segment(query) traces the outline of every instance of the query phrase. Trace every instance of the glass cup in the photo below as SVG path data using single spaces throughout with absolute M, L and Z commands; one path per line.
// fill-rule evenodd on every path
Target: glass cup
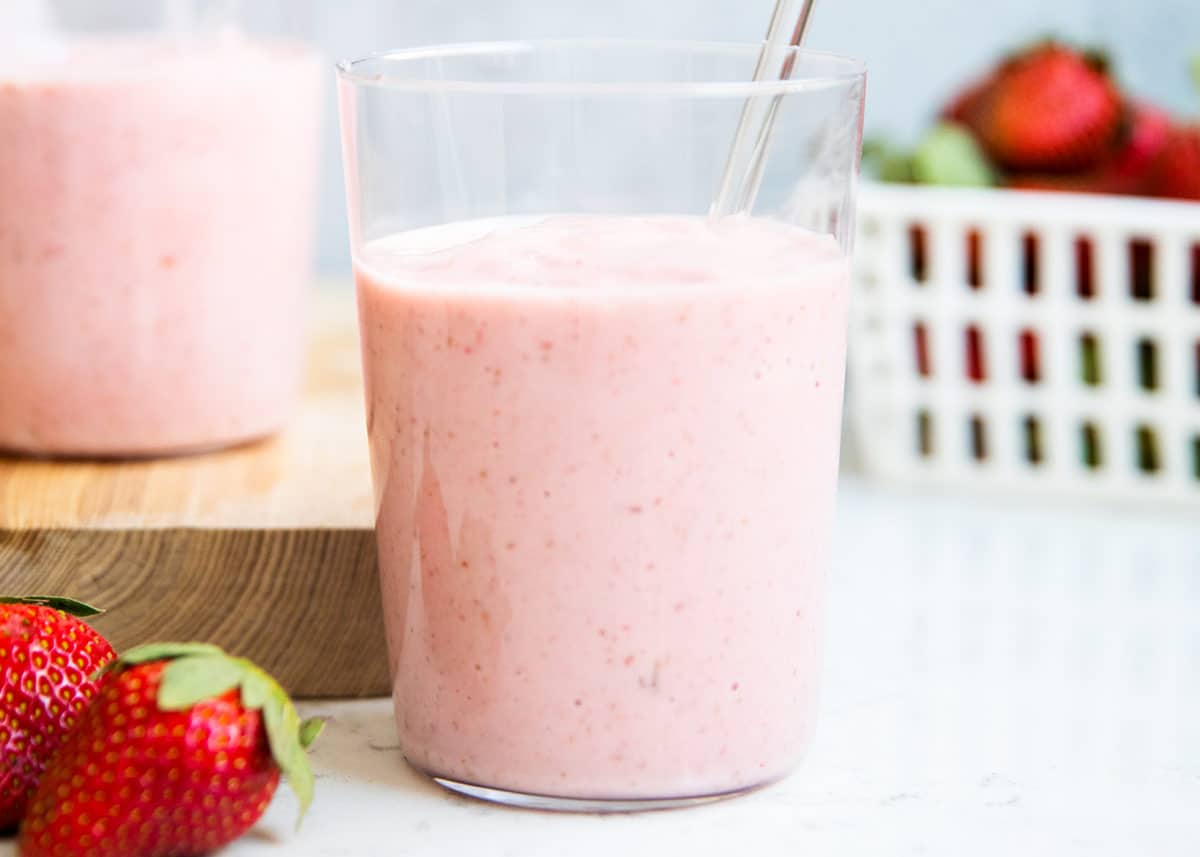
M 634 42 L 568 41 L 457 46 L 388 53 L 340 64 L 340 94 L 352 239 L 360 311 L 382 587 L 400 741 L 407 761 L 450 789 L 504 803 L 558 809 L 621 810 L 681 805 L 746 791 L 783 777 L 798 764 L 813 735 L 840 435 L 851 236 L 865 81 L 860 63 L 799 51 L 788 80 L 750 84 L 759 46 Z M 707 219 L 740 114 L 750 98 L 780 99 L 763 188 L 752 216 Z
M 320 56 L 287 32 L 292 22 L 284 4 L 154 0 L 62 0 L 8 4 L 0 13 L 0 388 L 0 450 L 35 455 L 121 457 L 172 454 L 226 446 L 270 434 L 283 425 L 297 400 L 302 372 L 303 296 L 310 279 L 322 81 Z

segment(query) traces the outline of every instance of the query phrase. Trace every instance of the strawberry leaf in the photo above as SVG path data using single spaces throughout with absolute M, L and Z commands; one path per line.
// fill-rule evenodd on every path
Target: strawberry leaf
M 1194 87 L 1196 88 L 1197 92 L 1200 92 L 1200 56 L 1196 56 L 1191 63 L 1191 75 Z
M 26 597 L 0 597 L 0 604 L 44 606 L 78 618 L 87 618 L 102 615 L 104 611 L 83 602 L 70 598 L 54 596 L 28 596 Z
M 864 170 L 881 181 L 893 183 L 909 183 L 913 182 L 911 155 L 907 152 L 892 145 L 882 138 L 872 138 L 863 142 L 862 161 Z
M 913 153 L 913 173 L 919 183 L 932 185 L 966 187 L 987 187 L 996 184 L 995 171 L 972 134 L 962 126 L 950 123 L 942 123 L 929 132 Z
M 1113 64 L 1111 56 L 1105 49 L 1096 46 L 1092 46 L 1080 51 L 1081 55 L 1086 63 L 1094 70 L 1100 73 L 1111 77 L 1113 74 Z
M 271 685 L 275 683 L 259 669 L 255 668 L 251 670 L 247 670 L 244 676 L 241 688 L 243 706 L 248 709 L 263 710 L 266 717 L 266 710 L 272 698 L 274 689 Z
M 163 673 L 157 699 L 158 707 L 164 711 L 185 711 L 200 702 L 218 697 L 239 686 L 246 671 L 242 663 L 225 655 L 203 655 L 183 656 L 170 662 Z
M 299 737 L 301 746 L 306 750 L 310 748 L 324 731 L 325 725 L 324 719 L 320 718 L 309 718 L 301 723 Z
M 299 800 L 300 809 L 297 828 L 312 803 L 315 785 L 306 750 L 316 738 L 321 728 L 309 721 L 302 724 L 294 705 L 282 688 L 270 675 L 249 662 L 244 662 L 245 668 L 242 684 L 242 700 L 244 707 L 261 709 L 273 758 Z
M 127 666 L 131 666 L 163 660 L 172 660 L 186 656 L 201 655 L 225 655 L 224 651 L 218 646 L 202 643 L 156 643 L 135 648 L 125 653 L 113 667 L 118 669 Z

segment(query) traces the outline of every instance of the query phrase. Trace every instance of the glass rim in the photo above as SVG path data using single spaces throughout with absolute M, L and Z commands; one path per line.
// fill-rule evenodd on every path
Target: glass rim
M 866 77 L 865 62 L 838 54 L 791 47 L 781 50 L 781 57 L 792 56 L 801 64 L 808 60 L 828 63 L 836 68 L 833 72 L 759 81 L 747 80 L 713 80 L 689 81 L 649 78 L 643 81 L 608 81 L 524 80 L 508 81 L 426 78 L 363 72 L 361 67 L 373 63 L 407 64 L 429 59 L 454 59 L 467 57 L 530 54 L 555 49 L 638 49 L 683 50 L 720 56 L 747 54 L 756 58 L 763 49 L 763 43 L 678 40 L 622 39 L 586 39 L 505 40 L 451 43 L 381 51 L 338 61 L 335 66 L 341 82 L 357 86 L 401 91 L 452 94 L 533 95 L 660 95 L 682 97 L 734 97 L 779 96 L 844 86 Z

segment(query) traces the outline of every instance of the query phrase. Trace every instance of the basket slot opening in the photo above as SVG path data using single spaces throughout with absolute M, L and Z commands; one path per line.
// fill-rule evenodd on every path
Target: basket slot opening
M 1020 376 L 1029 384 L 1038 384 L 1041 379 L 1041 367 L 1039 339 L 1033 329 L 1026 328 L 1019 333 Z
M 1040 290 L 1040 242 L 1036 234 L 1032 232 L 1025 232 L 1022 237 L 1022 246 L 1023 264 L 1022 268 L 1023 280 L 1023 286 L 1025 293 L 1032 296 L 1038 294 Z
M 917 446 L 919 454 L 924 458 L 931 458 L 934 454 L 933 420 L 929 411 L 923 409 L 917 412 L 916 426 L 917 436 Z
M 917 372 L 921 377 L 928 378 L 932 376 L 932 368 L 928 329 L 925 323 L 919 321 L 914 323 L 913 330 L 914 354 Z
M 969 421 L 970 451 L 975 461 L 980 462 L 986 461 L 988 457 L 988 449 L 986 425 L 982 417 L 976 414 L 971 417 Z
M 966 358 L 966 374 L 969 381 L 976 383 L 983 383 L 987 377 L 987 369 L 984 350 L 983 335 L 981 329 L 976 325 L 971 325 L 966 328 L 965 336 Z
M 1143 239 L 1134 239 L 1129 244 L 1129 260 L 1130 294 L 1133 299 L 1139 301 L 1152 301 L 1155 296 L 1155 255 L 1153 243 Z
M 1152 339 L 1144 338 L 1139 340 L 1136 347 L 1139 382 L 1142 389 L 1148 391 L 1156 391 L 1159 387 L 1159 372 L 1158 345 Z
M 1143 424 L 1138 426 L 1135 433 L 1137 467 L 1144 473 L 1151 474 L 1159 472 L 1162 464 L 1161 460 L 1157 433 L 1150 426 Z
M 1197 342 L 1194 349 L 1194 355 L 1196 382 L 1196 394 L 1199 399 L 1200 397 L 1200 342 Z
M 1080 372 L 1083 383 L 1089 386 L 1099 386 L 1102 382 L 1102 359 L 1100 345 L 1097 335 L 1091 333 L 1085 333 L 1080 336 L 1079 342 L 1080 352 Z
M 1194 304 L 1200 305 L 1200 244 L 1194 244 L 1191 249 L 1191 299 Z
M 1103 466 L 1103 455 L 1101 437 L 1098 427 L 1093 422 L 1085 422 L 1081 428 L 1081 455 L 1083 463 L 1089 470 L 1097 470 Z
M 1087 300 L 1095 299 L 1097 292 L 1094 271 L 1094 247 L 1092 241 L 1085 237 L 1078 237 L 1075 242 L 1075 266 L 1077 295 L 1082 299 Z
M 914 224 L 909 227 L 908 233 L 910 273 L 913 280 L 920 284 L 928 281 L 929 271 L 928 232 L 924 227 L 918 224 Z
M 1194 477 L 1200 482 L 1200 434 L 1196 434 L 1192 439 L 1192 447 L 1193 469 Z
M 978 229 L 971 229 L 966 236 L 966 279 L 969 286 L 976 291 L 983 287 L 983 238 Z
M 1035 416 L 1029 415 L 1023 419 L 1023 430 L 1025 450 L 1025 457 L 1028 463 L 1035 466 L 1040 465 L 1044 460 L 1042 441 L 1041 421 Z

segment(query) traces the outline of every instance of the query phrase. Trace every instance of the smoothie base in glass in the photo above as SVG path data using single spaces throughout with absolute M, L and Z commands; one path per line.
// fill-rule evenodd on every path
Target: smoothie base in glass
M 317 53 L 287 40 L 259 42 L 231 34 L 206 38 L 143 36 L 79 37 L 13 52 L 0 59 L 0 414 L 0 450 L 43 456 L 138 457 L 201 451 L 256 439 L 281 429 L 298 401 L 303 363 L 303 297 L 309 282 L 319 131 L 321 67 Z
M 408 762 L 452 788 L 498 801 L 545 808 L 624 809 L 666 805 L 749 790 L 782 778 L 798 764 L 811 739 L 817 700 L 826 576 L 838 464 L 848 293 L 848 263 L 834 239 L 774 221 L 736 218 L 714 223 L 690 217 L 554 216 L 542 218 L 460 223 L 368 241 L 356 259 L 383 597 L 400 743 Z

